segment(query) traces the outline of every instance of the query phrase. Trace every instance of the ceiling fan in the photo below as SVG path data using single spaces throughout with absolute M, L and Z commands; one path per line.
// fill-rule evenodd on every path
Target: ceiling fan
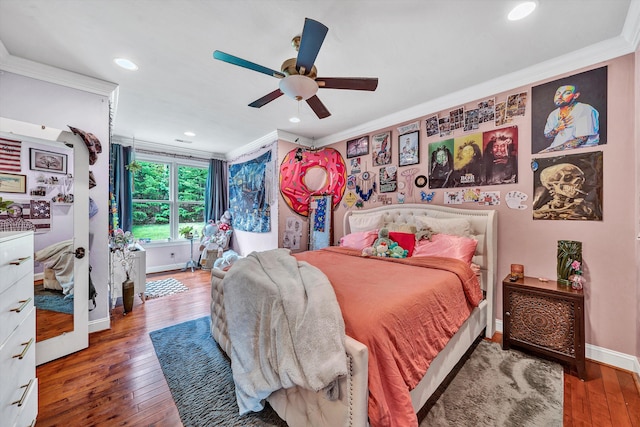
M 353 78 L 331 77 L 317 77 L 317 70 L 314 64 L 328 30 L 326 26 L 319 22 L 306 17 L 302 34 L 293 38 L 292 43 L 298 52 L 297 57 L 285 60 L 281 67 L 281 71 L 277 71 L 223 52 L 216 50 L 213 54 L 213 58 L 235 65 L 266 74 L 280 79 L 279 88 L 249 104 L 250 107 L 259 108 L 278 98 L 284 94 L 298 101 L 305 100 L 318 117 L 322 119 L 332 115 L 316 95 L 318 88 L 375 91 L 378 84 L 378 79 L 359 77 Z

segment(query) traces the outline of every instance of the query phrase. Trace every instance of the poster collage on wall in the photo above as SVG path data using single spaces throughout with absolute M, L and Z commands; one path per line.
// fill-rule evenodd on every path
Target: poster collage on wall
M 476 203 L 489 206 L 501 203 L 500 191 L 483 191 L 479 187 L 518 183 L 518 156 L 521 149 L 517 120 L 525 116 L 528 102 L 531 106 L 531 154 L 542 156 L 532 160 L 532 171 L 534 175 L 533 202 L 533 219 L 602 220 L 602 175 L 603 153 L 598 151 L 574 155 L 558 155 L 560 151 L 599 146 L 607 143 L 607 66 L 533 86 L 531 91 L 511 94 L 501 101 L 491 98 L 480 101 L 470 109 L 460 107 L 424 119 L 426 137 L 432 139 L 439 136 L 441 140 L 420 145 L 420 120 L 397 128 L 397 143 L 392 142 L 392 132 L 388 131 L 347 141 L 347 156 L 350 166 L 344 203 L 345 207 L 363 207 L 366 202 L 373 201 L 389 204 L 395 202 L 389 193 L 396 193 L 397 204 L 408 200 L 428 203 L 433 200 L 437 189 L 445 189 L 443 204 Z M 506 193 L 505 200 L 509 208 L 523 210 L 529 196 L 524 192 L 513 190 Z M 404 167 L 419 164 L 423 148 L 427 150 L 427 166 L 408 169 Z M 494 129 L 478 131 L 482 123 L 494 124 Z M 413 188 L 419 190 L 413 198 Z

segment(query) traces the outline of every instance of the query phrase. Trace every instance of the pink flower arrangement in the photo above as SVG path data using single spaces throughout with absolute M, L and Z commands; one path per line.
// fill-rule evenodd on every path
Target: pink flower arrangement
M 574 260 L 571 264 L 571 269 L 576 273 L 574 274 L 582 275 L 581 264 L 581 262 L 577 260 Z

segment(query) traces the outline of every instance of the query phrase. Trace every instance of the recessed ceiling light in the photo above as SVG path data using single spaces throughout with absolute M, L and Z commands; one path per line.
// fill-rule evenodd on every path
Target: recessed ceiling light
M 293 116 L 295 117 L 292 117 L 288 120 L 292 123 L 299 123 L 301 121 L 299 117 Z
M 114 61 L 117 65 L 124 69 L 133 71 L 138 70 L 138 66 L 130 60 L 129 60 L 125 58 L 115 58 Z
M 184 134 L 185 136 L 194 137 L 196 134 L 193 132 L 189 131 L 185 131 Z
M 537 1 L 524 1 L 514 7 L 508 15 L 508 20 L 514 21 L 522 19 L 526 17 L 532 13 L 536 9 L 537 5 Z

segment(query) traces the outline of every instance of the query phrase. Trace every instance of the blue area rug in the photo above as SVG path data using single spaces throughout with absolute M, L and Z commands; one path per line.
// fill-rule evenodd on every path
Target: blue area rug
M 559 364 L 536 358 L 514 350 L 503 351 L 499 344 L 480 340 L 453 371 L 419 413 L 420 427 L 561 427 L 563 406 L 563 368 Z M 208 316 L 149 333 L 184 426 L 221 426 L 287 426 L 268 405 L 262 412 L 239 416 L 230 362 L 210 335 L 210 321 Z
M 34 305 L 39 309 L 60 312 L 60 313 L 73 314 L 73 303 L 74 301 L 72 297 L 64 299 L 64 295 L 60 294 L 34 294 Z
M 183 423 L 185 427 L 194 426 L 242 427 L 247 426 L 287 426 L 268 405 L 262 412 L 239 416 L 230 362 L 210 334 L 210 323 L 209 316 L 194 320 L 151 332 L 150 337 Z

